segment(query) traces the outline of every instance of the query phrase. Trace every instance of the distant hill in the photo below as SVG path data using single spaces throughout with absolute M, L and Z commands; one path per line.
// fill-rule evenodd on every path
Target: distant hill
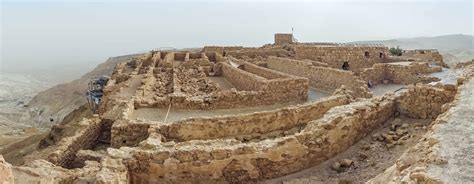
M 106 75 L 110 76 L 118 63 L 127 61 L 134 57 L 141 55 L 139 54 L 128 55 L 108 58 L 108 60 L 101 64 L 91 71 L 80 78 L 75 80 L 68 83 L 60 84 L 50 88 L 37 94 L 29 103 L 29 107 L 33 109 L 37 109 L 43 113 L 34 119 L 39 120 L 43 122 L 48 122 L 49 117 L 55 117 L 56 121 L 61 121 L 63 118 L 65 116 L 72 111 L 87 102 L 86 99 L 85 93 L 87 90 L 87 85 L 91 78 Z
M 439 51 L 446 52 L 454 50 L 459 50 L 474 49 L 474 36 L 470 35 L 456 34 L 446 35 L 431 37 L 402 38 L 396 39 L 385 40 L 363 41 L 352 42 L 355 43 L 380 43 L 386 45 L 390 47 L 395 46 L 399 46 L 404 49 L 438 49 Z
M 376 43 L 383 44 L 389 47 L 394 47 L 399 46 L 403 49 L 438 49 L 443 56 L 446 63 L 451 66 L 458 62 L 462 62 L 469 61 L 474 59 L 474 36 L 470 35 L 456 34 L 446 35 L 431 37 L 426 37 L 404 38 L 385 40 L 362 41 L 352 42 L 353 43 L 365 43 L 374 44 Z

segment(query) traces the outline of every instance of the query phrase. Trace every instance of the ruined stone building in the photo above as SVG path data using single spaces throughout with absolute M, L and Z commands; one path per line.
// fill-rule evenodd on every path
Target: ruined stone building
M 451 103 L 455 98 L 458 83 L 429 85 L 441 80 L 431 74 L 442 71 L 442 66 L 431 65 L 430 60 L 443 61 L 436 54 L 406 53 L 411 57 L 417 58 L 417 62 L 410 62 L 406 58 L 390 56 L 388 48 L 382 45 L 323 43 L 301 43 L 295 41 L 292 34 L 275 34 L 275 43 L 256 48 L 236 46 L 231 47 L 215 46 L 204 46 L 200 52 L 154 50 L 126 62 L 118 64 L 106 86 L 98 114 L 83 119 L 74 136 L 57 138 L 57 142 L 42 151 L 48 156 L 11 169 L 13 179 L 19 183 L 37 182 L 42 183 L 219 183 L 241 183 L 265 181 L 298 172 L 317 165 L 343 152 L 388 122 L 400 116 L 414 121 L 423 120 L 433 121 L 448 108 L 444 105 Z M 397 88 L 380 92 L 375 91 L 390 85 L 398 85 Z M 400 132 L 400 139 L 407 133 Z

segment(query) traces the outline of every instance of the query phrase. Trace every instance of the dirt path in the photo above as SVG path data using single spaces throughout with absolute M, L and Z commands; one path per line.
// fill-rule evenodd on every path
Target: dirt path
M 446 120 L 446 123 L 442 123 L 437 125 L 434 132 L 433 137 L 439 141 L 440 149 L 439 148 L 441 158 L 447 160 L 447 164 L 439 165 L 429 165 L 428 170 L 429 175 L 435 176 L 435 177 L 440 179 L 445 183 L 470 183 L 474 182 L 474 111 L 474 79 L 472 79 L 461 87 L 459 99 L 456 103 L 449 111 L 450 114 Z
M 380 128 L 373 132 L 344 152 L 318 165 L 308 169 L 279 178 L 273 179 L 266 182 L 267 183 L 315 183 L 362 183 L 372 178 L 389 167 L 409 148 L 416 144 L 421 137 L 427 130 L 426 126 L 432 121 L 428 120 L 415 119 L 403 117 L 398 118 L 389 120 Z M 400 125 L 405 124 L 409 126 L 405 128 L 409 133 L 399 139 L 400 144 L 396 144 L 390 145 L 384 141 L 374 140 L 375 135 L 381 135 L 389 133 L 392 124 L 396 124 Z M 335 162 L 339 162 L 343 159 L 349 159 L 354 162 L 350 166 L 342 168 L 338 171 L 332 168 Z

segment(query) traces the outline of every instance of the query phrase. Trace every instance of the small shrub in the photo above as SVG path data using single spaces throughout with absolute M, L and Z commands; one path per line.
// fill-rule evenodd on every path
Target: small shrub
M 395 47 L 391 47 L 389 50 L 389 51 L 391 54 L 392 55 L 397 56 L 401 56 L 403 51 L 398 45 L 395 49 Z

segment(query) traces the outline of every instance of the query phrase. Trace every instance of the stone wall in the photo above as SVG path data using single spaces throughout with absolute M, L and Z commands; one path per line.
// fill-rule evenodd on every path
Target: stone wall
M 239 46 L 204 46 L 202 52 L 209 53 L 217 53 L 221 55 L 224 55 L 224 51 L 229 52 L 227 51 L 231 51 L 240 50 L 244 48 L 245 47 Z
M 350 91 L 354 92 L 355 97 L 370 97 L 371 95 L 367 87 L 367 83 L 361 80 L 350 71 L 345 71 L 337 69 L 324 67 L 317 67 L 308 62 L 297 60 L 284 58 L 272 57 L 267 58 L 267 67 L 274 70 L 286 73 L 297 76 L 308 78 L 310 86 L 326 92 L 332 93 L 337 89 L 343 85 Z
M 411 61 L 418 62 L 426 62 L 435 64 L 439 66 L 446 67 L 448 66 L 446 65 L 448 64 L 444 63 L 442 55 L 436 50 L 404 50 L 401 58 L 403 58 L 407 59 Z
M 134 95 L 135 98 L 134 103 L 135 108 L 167 108 L 171 103 L 174 109 L 203 109 L 232 108 L 274 104 L 275 103 L 284 103 L 294 101 L 302 101 L 307 99 L 308 87 L 308 80 L 304 78 L 290 75 L 265 68 L 243 61 L 232 58 L 235 62 L 242 64 L 239 68 L 232 66 L 227 62 L 230 58 L 222 59 L 218 53 L 216 56 L 220 61 L 214 67 L 220 75 L 224 77 L 238 89 L 227 90 L 219 88 L 205 75 L 206 71 L 199 66 L 186 68 L 181 66 L 172 68 L 150 68 L 143 73 L 137 76 L 141 78 L 141 83 L 138 87 Z M 105 98 L 104 102 L 105 104 L 114 99 Z M 121 84 L 129 87 L 131 84 Z M 192 58 L 187 62 L 192 62 Z
M 251 64 L 247 62 L 245 62 L 242 67 L 243 67 L 243 70 L 252 73 L 270 80 L 272 79 L 285 78 L 293 78 L 295 77 L 284 73 L 273 70 L 255 65 L 256 64 Z
M 380 47 L 358 46 L 334 46 L 328 45 L 326 46 L 322 45 L 298 44 L 295 47 L 295 59 L 308 59 L 316 61 L 321 62 L 327 63 L 332 68 L 342 69 L 344 62 L 347 62 L 351 71 L 358 73 L 364 68 L 369 68 L 374 64 L 383 62 L 389 52 L 387 47 Z
M 206 46 L 203 48 L 203 52 L 208 53 L 217 53 L 221 55 L 222 56 L 230 56 L 241 59 L 244 58 L 252 58 L 261 57 L 265 58 L 269 56 L 287 57 L 294 56 L 293 51 L 281 46 L 261 47 L 228 47 L 210 46 Z
M 285 33 L 278 33 L 274 35 L 274 42 L 276 45 L 280 45 L 289 44 L 293 43 L 293 34 Z
M 222 76 L 224 77 L 238 89 L 240 90 L 253 91 L 260 91 L 263 86 L 265 82 L 265 78 L 257 75 L 232 66 L 226 63 L 222 63 Z
M 80 123 L 84 125 L 74 136 L 62 139 L 56 147 L 56 150 L 50 154 L 49 153 L 48 160 L 57 165 L 68 168 L 82 167 L 81 163 L 76 163 L 76 154 L 78 150 L 85 149 L 89 149 L 96 145 L 99 138 L 103 132 L 103 123 L 100 119 L 96 118 L 92 119 L 85 119 Z
M 456 63 L 455 67 L 454 68 L 456 69 L 469 67 L 470 65 L 474 65 L 474 59 L 470 60 L 472 61 L 460 62 L 462 63 Z
M 231 183 L 254 182 L 286 175 L 318 164 L 347 149 L 395 114 L 395 106 L 394 99 L 390 97 L 384 97 L 365 100 L 348 105 L 335 107 L 328 111 L 322 118 L 308 122 L 307 126 L 302 130 L 294 134 L 281 137 L 254 142 L 241 142 L 234 139 L 214 140 L 195 140 L 188 142 L 177 143 L 171 142 L 162 143 L 150 139 L 144 142 L 142 146 L 133 151 L 131 159 L 126 160 L 129 169 L 132 183 L 162 183 L 201 182 L 206 183 L 227 182 Z
M 148 129 L 150 126 L 150 124 L 141 122 L 142 123 L 136 122 L 133 120 L 119 120 L 114 123 L 112 127 L 111 134 L 111 147 L 118 148 L 122 146 L 136 146 L 142 141 L 149 137 Z
M 425 119 L 433 119 L 446 110 L 443 105 L 453 100 L 457 90 L 455 85 L 444 85 L 440 87 L 418 84 L 420 85 L 410 85 L 407 92 L 402 95 L 400 99 L 397 100 L 397 106 L 400 113 L 405 115 L 409 117 Z
M 268 103 L 259 103 L 262 104 L 268 104 L 280 102 L 299 101 L 307 99 L 308 87 L 308 79 L 302 78 L 271 70 L 246 62 L 242 62 L 241 67 L 237 68 L 225 63 L 222 64 L 222 75 L 230 82 L 240 90 L 253 91 L 261 92 L 261 101 L 268 101 Z
M 423 83 L 427 83 L 438 80 L 436 78 L 425 75 L 430 73 L 437 72 L 441 72 L 442 68 L 438 66 L 430 67 L 428 63 L 402 63 L 398 64 L 390 63 L 383 63 L 381 64 L 375 64 L 370 68 L 366 68 L 362 70 L 359 75 L 364 81 L 370 81 L 374 85 L 383 83 L 383 80 L 386 80 L 391 83 L 398 84 L 413 84 L 421 82 Z
M 278 130 L 285 131 L 299 125 L 305 124 L 312 120 L 320 118 L 327 110 L 333 107 L 350 103 L 348 97 L 344 96 L 332 96 L 332 97 L 308 104 L 296 107 L 294 106 L 277 110 L 264 112 L 259 112 L 241 115 L 210 118 L 193 118 L 180 121 L 164 126 L 160 126 L 157 132 L 161 132 L 168 141 L 172 140 L 179 141 L 186 141 L 200 139 L 213 139 L 226 138 L 238 136 L 245 136 L 250 139 Z

